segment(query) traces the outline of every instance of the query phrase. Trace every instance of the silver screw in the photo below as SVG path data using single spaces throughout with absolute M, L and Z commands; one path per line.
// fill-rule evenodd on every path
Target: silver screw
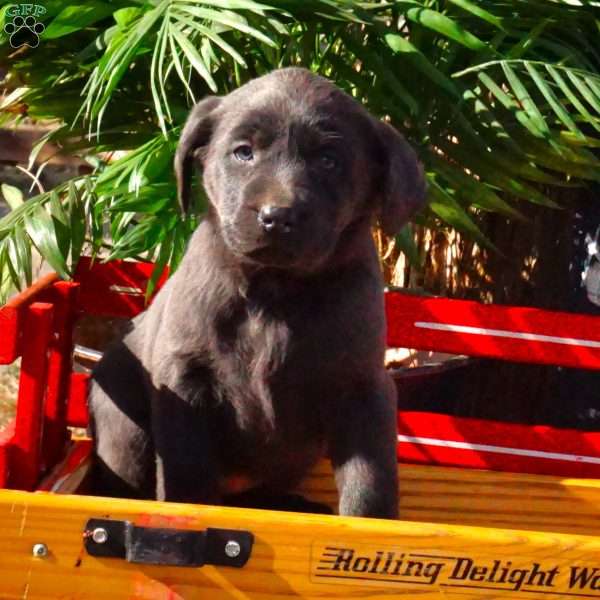
M 32 550 L 33 557 L 44 558 L 48 556 L 48 548 L 46 544 L 42 543 L 37 543 L 35 545 L 34 543 Z
M 240 545 L 237 541 L 231 540 L 226 543 L 225 548 L 225 554 L 230 558 L 235 558 L 240 555 L 241 549 Z
M 95 543 L 100 544 L 104 544 L 108 539 L 108 532 L 103 527 L 97 527 L 92 532 L 92 539 Z

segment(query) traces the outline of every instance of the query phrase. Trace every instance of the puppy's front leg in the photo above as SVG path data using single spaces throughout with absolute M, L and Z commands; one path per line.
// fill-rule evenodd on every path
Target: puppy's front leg
M 157 500 L 202 503 L 214 503 L 218 500 L 217 489 L 217 469 L 210 431 L 210 419 L 207 383 L 202 377 L 183 374 L 185 370 L 176 368 L 171 371 L 170 384 L 161 386 L 153 398 L 152 417 L 153 436 L 156 453 L 156 496 Z
M 333 413 L 332 426 L 329 449 L 339 495 L 339 515 L 387 518 L 398 518 L 398 487 L 396 449 L 397 438 L 396 417 L 396 396 L 392 380 L 385 376 L 385 380 L 380 383 L 366 385 L 345 398 Z

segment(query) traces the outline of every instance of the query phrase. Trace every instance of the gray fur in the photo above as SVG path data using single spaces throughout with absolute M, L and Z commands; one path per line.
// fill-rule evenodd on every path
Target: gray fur
M 254 80 L 227 96 L 202 100 L 192 111 L 182 133 L 175 166 L 183 210 L 189 208 L 192 171 L 199 167 L 210 202 L 209 212 L 192 237 L 182 263 L 146 311 L 133 320 L 129 332 L 107 352 L 94 373 L 90 401 L 96 456 L 93 490 L 99 494 L 219 504 L 229 494 L 253 486 L 278 494 L 292 488 L 321 455 L 331 458 L 340 495 L 340 514 L 382 517 L 397 516 L 395 389 L 383 366 L 385 331 L 382 278 L 371 234 L 371 221 L 378 217 L 387 233 L 395 233 L 424 202 L 423 174 L 410 147 L 394 129 L 372 118 L 361 106 L 327 80 L 293 67 Z M 284 210 L 286 222 L 269 232 L 258 216 L 266 205 Z M 252 147 L 252 160 L 241 160 L 240 143 Z

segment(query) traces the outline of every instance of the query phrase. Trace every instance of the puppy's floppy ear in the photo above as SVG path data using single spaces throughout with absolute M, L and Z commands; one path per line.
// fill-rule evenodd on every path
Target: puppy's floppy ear
M 187 119 L 181 134 L 175 157 L 174 165 L 177 183 L 179 204 L 183 214 L 187 214 L 190 202 L 191 182 L 193 172 L 195 151 L 205 146 L 209 143 L 214 126 L 214 111 L 221 102 L 221 97 L 210 96 L 205 98 L 194 106 Z
M 397 234 L 410 217 L 425 205 L 426 185 L 423 168 L 419 162 L 415 152 L 402 136 L 393 127 L 382 121 L 376 121 L 375 125 L 379 144 L 380 154 L 383 170 L 383 180 L 380 185 L 381 202 L 379 216 L 380 225 L 387 235 L 393 235 Z

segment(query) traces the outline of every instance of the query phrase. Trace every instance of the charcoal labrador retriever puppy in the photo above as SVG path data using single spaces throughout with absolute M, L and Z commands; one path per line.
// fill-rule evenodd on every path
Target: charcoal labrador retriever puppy
M 105 356 L 94 371 L 90 402 L 95 449 L 94 491 L 98 494 L 217 504 L 227 495 L 257 486 L 276 493 L 293 488 L 319 457 L 328 456 L 334 468 L 341 514 L 392 518 L 397 515 L 395 389 L 384 369 L 385 325 L 382 278 L 370 228 L 375 217 L 387 233 L 396 233 L 425 201 L 424 175 L 409 144 L 390 126 L 373 118 L 362 106 L 330 82 L 301 68 L 286 68 L 253 80 L 225 97 L 207 97 L 193 108 L 182 132 L 174 164 L 183 211 L 189 208 L 193 171 L 199 167 L 209 202 L 207 214 L 193 235 L 180 266 L 146 311 L 133 320 L 130 331 Z

